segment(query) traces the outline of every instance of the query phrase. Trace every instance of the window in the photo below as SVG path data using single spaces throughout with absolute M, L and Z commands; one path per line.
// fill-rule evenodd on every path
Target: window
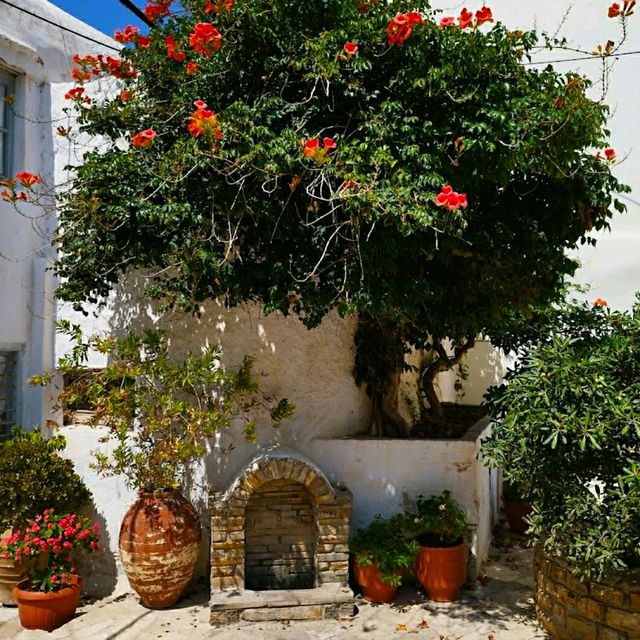
M 17 383 L 18 375 L 18 351 L 0 351 L 0 439 L 6 438 L 10 433 L 12 427 L 18 423 L 17 408 L 18 403 L 17 401 L 18 387 Z
M 12 107 L 6 99 L 9 96 L 14 96 L 14 91 L 15 77 L 4 70 L 0 69 L 0 177 L 6 177 L 12 174 L 12 152 L 13 142 L 12 138 L 13 134 L 13 112 Z

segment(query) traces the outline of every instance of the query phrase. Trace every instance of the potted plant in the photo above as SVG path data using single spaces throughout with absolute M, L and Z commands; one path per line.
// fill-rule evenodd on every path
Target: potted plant
M 73 463 L 59 455 L 66 443 L 62 435 L 47 439 L 38 431 L 27 432 L 16 428 L 8 440 L 0 442 L 0 535 L 0 545 L 7 542 L 14 530 L 22 530 L 47 508 L 63 513 L 75 511 L 89 502 L 91 494 L 74 470 Z M 20 580 L 24 572 L 24 563 L 0 557 L 0 603 L 14 606 L 13 588 Z
M 538 580 L 538 613 L 545 626 L 560 628 L 564 622 L 554 616 L 555 596 L 549 592 L 555 576 L 563 572 L 565 582 L 571 586 L 571 598 L 581 589 L 596 595 L 601 592 L 614 593 L 626 579 L 632 581 L 636 590 L 640 563 L 640 296 L 630 312 L 609 311 L 604 300 L 597 299 L 593 306 L 583 302 L 565 304 L 529 321 L 531 326 L 539 325 L 528 344 L 522 346 L 515 366 L 507 373 L 505 384 L 492 390 L 487 401 L 495 420 L 491 437 L 483 444 L 483 457 L 492 467 L 501 468 L 508 482 L 528 487 L 533 508 L 530 531 L 545 565 L 563 565 L 548 574 L 549 580 Z M 576 580 L 605 582 L 592 588 Z M 561 628 L 562 637 L 577 638 L 570 630 Z M 614 597 L 623 602 L 627 596 L 620 590 Z M 636 604 L 633 614 L 637 620 L 640 609 Z
M 529 526 L 527 519 L 531 512 L 532 508 L 529 498 L 529 492 L 520 484 L 505 480 L 503 484 L 503 491 L 502 491 L 505 515 L 510 529 L 513 533 L 521 535 L 525 534 Z
M 416 566 L 417 577 L 428 597 L 439 602 L 446 602 L 454 600 L 458 597 L 467 575 L 468 545 L 466 539 L 468 526 L 465 514 L 452 497 L 450 491 L 446 490 L 440 496 L 416 497 L 416 514 L 408 514 L 410 525 L 420 545 Z
M 24 562 L 26 568 L 24 580 L 14 587 L 14 593 L 22 626 L 28 629 L 39 629 L 50 631 L 59 627 L 72 618 L 79 602 L 82 580 L 77 574 L 73 556 L 74 551 L 89 552 L 100 551 L 99 538 L 99 526 L 86 516 L 79 516 L 74 513 L 60 515 L 51 510 L 46 510 L 25 528 L 12 534 L 7 543 L 3 557 Z
M 238 372 L 226 371 L 221 364 L 221 348 L 211 345 L 205 347 L 200 355 L 188 354 L 182 362 L 169 358 L 167 337 L 163 332 L 149 330 L 140 335 L 131 334 L 119 339 L 94 336 L 84 341 L 79 328 L 63 321 L 59 328 L 71 337 L 74 345 L 69 354 L 59 362 L 59 370 L 73 381 L 59 394 L 62 405 L 80 402 L 88 404 L 94 412 L 88 423 L 106 428 L 104 440 L 113 442 L 112 453 L 96 452 L 94 468 L 106 475 L 122 475 L 128 486 L 138 491 L 138 498 L 125 514 L 120 530 L 119 543 L 121 560 L 130 583 L 146 607 L 165 608 L 175 603 L 192 577 L 200 546 L 201 532 L 197 512 L 179 491 L 181 480 L 190 463 L 206 452 L 205 443 L 217 430 L 228 426 L 233 418 L 244 418 L 246 438 L 254 438 L 255 426 L 247 412 L 266 405 L 274 425 L 289 416 L 294 408 L 285 400 L 276 403 L 261 394 L 251 376 L 251 360 L 247 357 Z M 87 371 L 84 365 L 91 349 L 108 356 L 108 365 L 99 372 Z
M 404 525 L 402 513 L 384 520 L 378 515 L 365 529 L 358 529 L 350 544 L 350 549 L 354 556 L 355 564 L 355 577 L 362 590 L 364 598 L 373 602 L 391 602 L 394 598 L 407 568 L 414 562 L 418 549 L 417 541 L 407 539 L 404 535 Z

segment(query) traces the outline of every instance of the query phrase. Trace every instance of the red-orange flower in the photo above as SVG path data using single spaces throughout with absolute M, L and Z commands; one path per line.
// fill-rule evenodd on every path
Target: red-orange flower
M 187 74 L 192 74 L 196 72 L 199 68 L 198 64 L 197 64 L 193 61 L 189 61 L 186 66 L 186 70 L 185 68 Z
M 165 39 L 165 44 L 167 55 L 166 56 L 179 62 L 183 62 L 186 58 L 186 54 L 182 51 L 176 48 L 176 41 L 174 35 L 168 35 Z
M 200 22 L 195 25 L 193 31 L 189 37 L 189 43 L 196 52 L 206 57 L 210 57 L 215 52 L 219 50 L 221 46 L 222 37 L 218 30 L 210 23 Z
M 616 157 L 616 151 L 612 148 L 606 148 L 604 151 L 604 155 L 607 160 L 611 161 L 615 159 Z
M 443 185 L 440 193 L 435 199 L 435 204 L 438 206 L 444 207 L 452 211 L 462 208 L 466 208 L 468 205 L 466 194 L 461 194 L 454 191 L 450 185 Z
M 446 16 L 441 18 L 439 24 L 439 28 L 442 29 L 449 27 L 454 27 L 456 26 L 455 17 L 451 16 Z
M 213 1 L 207 0 L 204 7 L 204 13 L 216 12 L 214 13 L 219 14 L 232 11 L 234 4 L 234 0 L 219 0 Z
M 492 22 L 494 21 L 491 8 L 485 6 L 476 12 L 476 25 L 479 26 L 486 22 Z
M 205 136 L 216 140 L 221 139 L 223 135 L 217 116 L 213 111 L 209 110 L 206 103 L 200 99 L 194 102 L 196 109 L 191 116 L 187 127 L 190 134 L 194 137 L 198 137 Z
M 170 14 L 170 6 L 173 0 L 150 0 L 144 10 L 145 15 L 150 21 L 155 21 Z
M 465 29 L 473 25 L 473 13 L 465 8 L 463 8 L 458 19 L 458 24 L 461 29 Z
M 42 182 L 41 178 L 36 174 L 31 173 L 26 171 L 23 171 L 16 174 L 16 178 L 24 188 L 32 188 L 36 184 Z
M 124 102 L 128 101 L 131 97 L 131 92 L 127 90 L 123 90 L 119 95 L 119 99 L 123 102 Z
M 155 138 L 157 134 L 154 129 L 150 128 L 150 129 L 145 130 L 138 133 L 132 138 L 132 142 L 133 146 L 141 148 L 146 148 L 150 146 Z
M 81 84 L 87 81 L 91 78 L 91 74 L 87 71 L 82 69 L 77 68 L 73 68 L 71 74 L 72 79 L 77 82 Z
M 304 143 L 303 152 L 304 157 L 314 157 L 317 153 L 319 149 L 319 141 L 316 137 L 312 139 L 309 139 Z
M 83 95 L 85 90 L 84 87 L 74 87 L 65 93 L 64 98 L 68 100 L 74 100 L 81 101 L 87 99 Z
M 599 307 L 606 308 L 609 306 L 606 300 L 602 298 L 597 298 L 593 301 L 592 305 L 595 307 Z
M 336 143 L 331 137 L 324 137 L 322 141 L 323 145 L 321 149 L 318 137 L 306 140 L 303 145 L 303 153 L 304 157 L 313 158 L 319 163 L 329 162 L 328 153 L 338 147 Z
M 117 29 L 114 34 L 114 38 L 117 42 L 124 43 L 136 42 L 139 36 L 140 31 L 138 27 L 130 25 L 128 25 L 123 30 Z
M 615 18 L 620 16 L 627 17 L 633 14 L 633 10 L 636 4 L 636 0 L 624 0 L 622 8 L 618 2 L 614 2 L 608 9 L 608 18 Z
M 346 42 L 343 48 L 346 54 L 347 58 L 349 58 L 357 54 L 358 50 L 358 46 L 356 43 L 352 42 Z
M 411 36 L 414 26 L 423 22 L 422 16 L 417 12 L 412 12 L 405 14 L 397 13 L 395 17 L 390 21 L 387 28 L 388 42 L 390 46 L 396 45 L 400 46 Z
M 106 61 L 106 69 L 110 75 L 119 79 L 134 78 L 137 76 L 137 72 L 133 66 L 128 62 L 115 57 L 107 56 Z

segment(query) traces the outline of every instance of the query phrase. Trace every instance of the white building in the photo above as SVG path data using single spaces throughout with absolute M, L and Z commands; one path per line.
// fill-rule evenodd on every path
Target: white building
M 109 53 L 115 44 L 111 39 L 44 0 L 13 0 L 11 4 L 0 3 L 0 176 L 7 177 L 24 170 L 40 175 L 48 186 L 58 182 L 67 158 L 57 152 L 56 128 L 67 124 L 62 108 L 62 97 L 69 87 L 72 54 L 78 51 Z M 47 418 L 45 399 L 42 389 L 29 387 L 24 381 L 31 375 L 51 369 L 54 363 L 54 325 L 56 309 L 53 300 L 53 279 L 46 269 L 51 261 L 51 246 L 49 241 L 56 218 L 44 215 L 37 207 L 20 204 L 21 216 L 9 202 L 0 200 L 0 358 L 0 435 L 13 423 L 28 427 L 42 425 Z M 3 99 L 13 95 L 12 103 Z

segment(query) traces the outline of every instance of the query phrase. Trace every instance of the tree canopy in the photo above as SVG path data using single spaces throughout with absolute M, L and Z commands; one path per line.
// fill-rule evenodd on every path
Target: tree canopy
M 588 232 L 606 228 L 613 211 L 624 209 L 614 195 L 623 189 L 611 172 L 613 152 L 597 153 L 607 146 L 607 106 L 586 96 L 590 81 L 580 75 L 526 64 L 539 41 L 536 32 L 512 31 L 494 19 L 488 7 L 441 19 L 425 1 L 321 0 L 184 0 L 179 11 L 169 0 L 154 0 L 146 9 L 153 22 L 148 38 L 130 27 L 116 35 L 125 45 L 119 58 L 76 56 L 76 88 L 68 94 L 78 113 L 80 130 L 103 141 L 85 154 L 69 190 L 62 195 L 58 241 L 61 252 L 56 268 L 63 280 L 58 295 L 81 306 L 104 298 L 126 270 L 143 270 L 150 275 L 146 292 L 174 307 L 194 311 L 207 299 L 222 298 L 231 305 L 251 299 L 263 304 L 267 312 L 297 313 L 308 326 L 315 326 L 329 310 L 363 314 L 375 334 L 392 336 L 396 346 L 438 344 L 447 336 L 461 346 L 501 325 L 512 313 L 560 297 L 562 280 L 578 266 L 568 252 L 590 239 Z M 119 87 L 107 98 L 91 97 L 89 79 L 101 74 L 115 75 Z M 360 360 L 360 378 L 372 384 L 376 367 L 393 361 L 381 354 L 378 364 Z

